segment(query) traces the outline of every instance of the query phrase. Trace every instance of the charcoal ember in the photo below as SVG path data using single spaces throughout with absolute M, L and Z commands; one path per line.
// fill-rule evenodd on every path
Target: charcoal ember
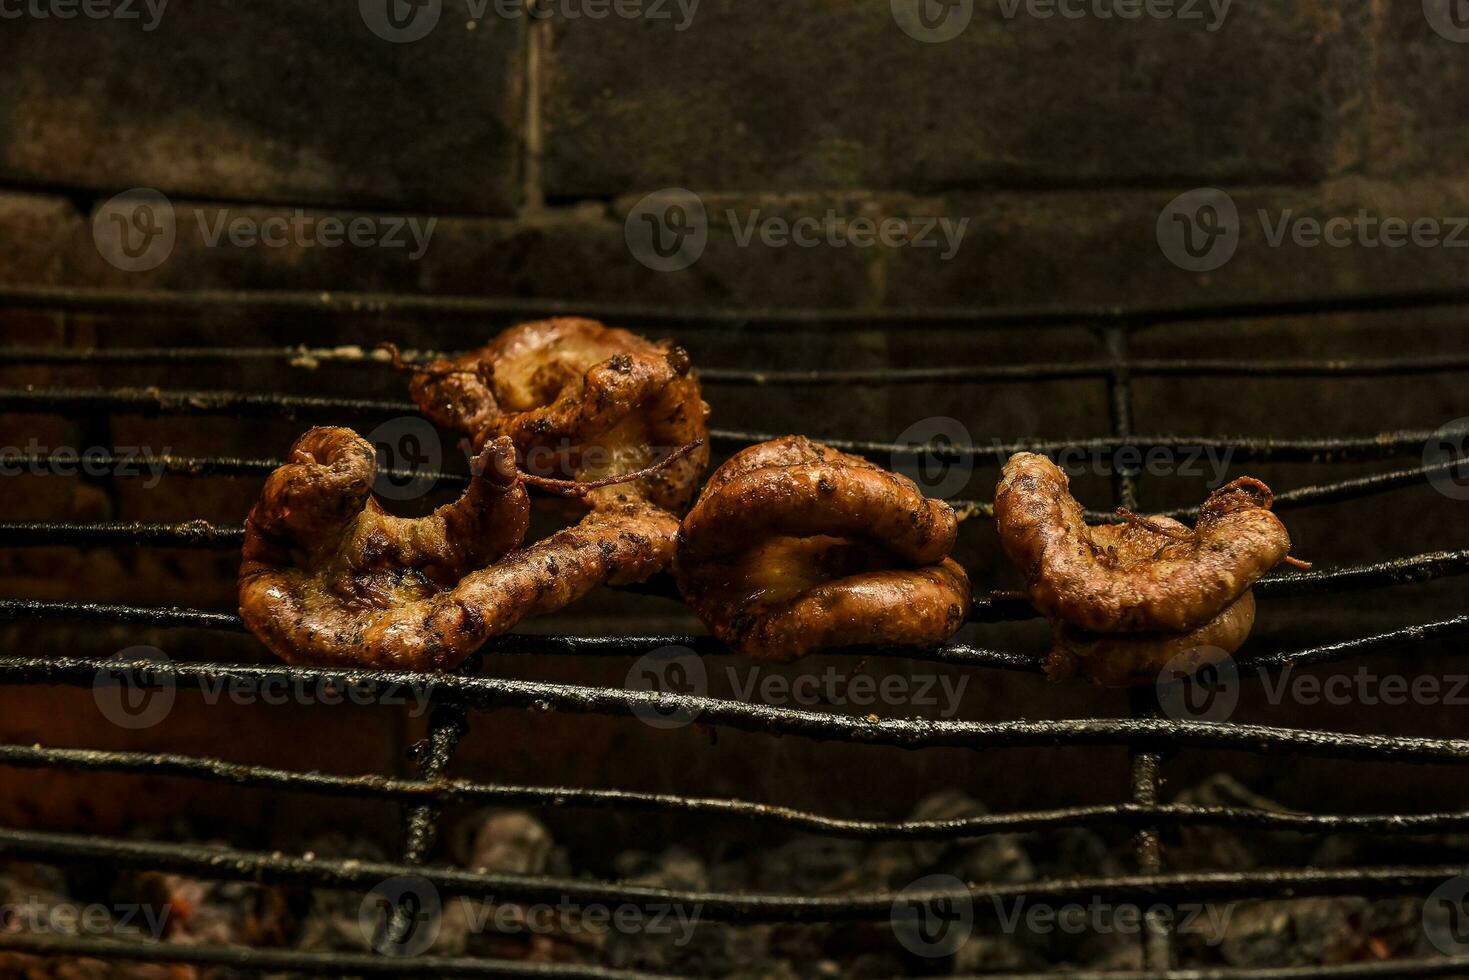
M 639 920 L 638 927 L 630 930 L 611 927 L 605 935 L 604 951 L 608 964 L 633 968 L 728 973 L 739 964 L 739 945 L 743 939 L 762 949 L 768 945 L 769 930 L 761 928 L 759 936 L 741 936 L 722 926 L 698 926 L 699 909 L 671 906 L 657 919 Z M 675 890 L 700 891 L 711 888 L 711 870 L 705 862 L 686 848 L 674 846 L 654 856 L 643 852 L 625 852 L 614 858 L 613 867 L 618 877 L 627 884 Z
M 552 834 L 538 819 L 524 812 L 495 810 L 481 813 L 463 823 L 460 834 L 469 838 L 462 863 L 472 871 L 524 874 L 546 874 L 556 849 Z
M 970 841 L 941 840 L 931 841 L 887 841 L 871 846 L 868 855 L 859 863 L 859 874 L 842 883 L 848 886 L 900 889 L 920 877 L 937 872 L 954 874 L 964 880 L 989 883 L 1026 881 L 1035 878 L 1035 868 L 1018 835 L 989 835 Z M 909 816 L 910 820 L 941 821 L 982 816 L 989 812 L 984 805 L 959 791 L 950 790 L 931 794 L 920 801 Z
M 1241 827 L 1207 826 L 1186 826 L 1179 829 L 1177 841 L 1169 847 L 1170 866 L 1180 871 L 1221 869 L 1246 870 L 1262 866 L 1283 865 L 1304 860 L 1300 835 Z M 1177 803 L 1209 807 L 1241 807 L 1286 813 L 1288 809 L 1268 798 L 1252 792 L 1228 774 L 1215 774 L 1196 785 L 1183 790 L 1176 797 Z
M 669 889 L 702 890 L 709 887 L 709 871 L 704 861 L 686 848 L 675 846 L 667 849 L 655 858 L 641 852 L 625 852 L 614 859 L 614 869 L 620 879 L 629 884 Z
M 44 958 L 0 951 L 0 976 L 9 980 L 192 980 L 195 974 L 169 974 L 161 967 L 151 966 L 144 973 L 142 967 L 112 965 L 98 960 L 73 958 L 65 960 L 57 958 Z
M 772 848 L 761 850 L 744 861 L 726 865 L 714 873 L 720 888 L 738 888 L 769 891 L 789 890 L 809 894 L 817 894 L 834 890 L 843 882 L 854 878 L 869 846 L 860 841 L 802 836 Z
M 298 927 L 291 901 L 282 889 L 245 882 L 200 880 L 172 874 L 147 872 L 138 876 L 135 894 L 142 896 L 144 905 L 167 911 L 160 921 L 164 933 L 163 938 L 172 943 L 262 946 L 280 946 L 287 943 Z
M 1386 959 L 1414 956 L 1431 957 L 1440 953 L 1429 943 L 1424 921 L 1424 903 L 1420 897 L 1399 896 L 1370 901 L 1357 926 L 1366 939 L 1364 950 L 1367 958 Z
M 458 862 L 479 873 L 546 874 L 566 875 L 571 873 L 570 861 L 547 827 L 533 816 L 520 810 L 484 810 L 461 822 L 453 834 Z M 465 934 L 465 951 L 473 955 L 520 959 L 532 962 L 561 962 L 584 963 L 593 961 L 599 944 L 581 942 L 557 918 L 550 934 L 537 934 L 529 928 L 525 908 L 512 904 L 487 902 L 476 899 L 457 899 L 445 906 L 445 918 L 451 921 L 451 930 Z
M 1444 833 L 1410 838 L 1371 834 L 1340 834 L 1327 836 L 1318 841 L 1307 860 L 1312 866 L 1335 867 L 1420 863 L 1426 864 L 1469 863 L 1469 835 Z
M 977 932 L 969 936 L 953 956 L 953 972 L 961 974 L 996 972 L 1035 972 L 1042 971 L 1051 965 L 1039 951 L 1031 948 L 1012 935 L 1000 934 L 986 934 Z
M 0 865 L 0 931 L 62 935 L 80 935 L 79 906 L 94 904 L 79 902 L 70 895 L 64 873 L 57 869 L 34 864 L 10 863 Z M 0 978 L 23 980 L 196 980 L 200 975 L 192 968 L 169 967 L 152 964 L 112 964 L 85 958 L 44 958 L 0 950 Z M 93 910 L 87 936 L 125 941 L 142 937 L 137 928 L 123 924 L 110 914 L 100 937 L 95 934 L 99 923 Z M 67 913 L 59 916 L 51 913 L 58 911 Z
M 374 901 L 374 896 L 351 891 L 313 890 L 296 939 L 296 947 L 325 951 L 360 952 L 369 947 L 371 936 L 365 932 L 363 921 L 364 903 Z M 382 862 L 395 859 L 372 840 L 330 833 L 313 837 L 306 854 L 348 861 Z M 467 938 L 463 918 L 447 914 L 457 901 L 452 897 L 441 897 L 441 907 L 444 911 L 426 927 L 435 930 L 436 939 L 430 951 L 442 955 L 454 955 L 465 951 Z
M 584 926 L 575 909 L 528 909 L 520 904 L 488 902 L 476 899 L 453 899 L 444 904 L 444 931 L 463 938 L 463 951 L 471 955 L 515 959 L 538 963 L 596 963 L 604 941 L 594 930 Z M 485 810 L 463 821 L 453 836 L 460 842 L 454 849 L 462 854 L 459 860 L 471 870 L 488 874 L 569 874 L 572 868 L 564 850 L 558 847 L 549 829 L 532 815 L 518 810 Z
M 1229 965 L 1245 967 L 1278 967 L 1344 963 L 1374 956 L 1362 927 L 1371 903 L 1354 896 L 1279 900 L 1253 900 L 1230 903 L 1222 940 L 1203 931 L 1179 935 L 1194 962 L 1222 961 Z

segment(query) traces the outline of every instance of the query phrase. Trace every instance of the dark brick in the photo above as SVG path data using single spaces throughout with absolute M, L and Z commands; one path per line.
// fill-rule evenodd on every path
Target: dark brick
M 672 185 L 717 189 L 864 187 L 926 191 L 976 183 L 1068 185 L 1096 182 L 1296 181 L 1321 176 L 1353 161 L 1359 140 L 1360 79 L 1366 40 L 1366 12 L 1312 4 L 1235 5 L 1217 32 L 1197 21 L 1004 18 L 999 0 L 979 0 L 970 25 L 955 39 L 935 44 L 915 41 L 898 28 L 887 0 L 835 0 L 820 7 L 705 0 L 688 29 L 676 32 L 671 21 L 611 19 L 560 23 L 543 77 L 548 91 L 546 189 L 553 199 L 612 195 Z
M 7 19 L 0 37 L 0 62 L 6 65 L 6 85 L 0 89 L 0 178 L 29 184 L 109 191 L 145 185 L 173 194 L 236 200 L 340 203 L 449 212 L 510 212 L 518 204 L 523 21 L 488 18 L 468 30 L 465 0 L 449 0 L 437 27 L 424 39 L 398 45 L 372 35 L 354 3 L 320 3 L 295 0 L 219 0 L 206 4 L 171 3 L 151 33 L 137 21 Z
M 1040 195 L 1011 193 L 952 197 L 947 206 L 951 219 L 970 218 L 964 242 L 952 261 L 940 261 L 935 249 L 886 249 L 886 302 L 892 305 L 1023 305 L 1072 303 L 1141 304 L 1164 302 L 1239 301 L 1462 285 L 1466 247 L 1370 246 L 1299 246 L 1287 235 L 1279 246 L 1271 246 L 1259 213 L 1262 209 L 1272 229 L 1286 215 L 1323 221 L 1336 216 L 1355 217 L 1361 208 L 1376 218 L 1439 219 L 1445 239 L 1451 235 L 1453 219 L 1469 217 L 1469 181 L 1444 179 L 1396 183 L 1341 177 L 1312 187 L 1240 188 L 1229 191 L 1239 214 L 1240 239 L 1232 258 L 1212 271 L 1190 272 L 1172 263 L 1161 250 L 1156 233 L 1158 217 L 1178 191 L 1075 192 Z M 1469 230 L 1462 230 L 1458 240 L 1469 244 Z
M 49 283 L 56 281 L 63 271 L 66 251 L 83 222 L 69 202 L 63 198 L 40 195 L 0 193 L 0 277 L 9 282 Z
M 1463 94 L 1469 83 L 1469 31 L 1463 41 L 1456 42 L 1435 32 L 1422 3 L 1373 4 L 1379 23 L 1375 49 L 1368 167 L 1374 174 L 1463 173 L 1465 156 L 1469 153 L 1469 116 L 1465 115 Z M 1455 0 L 1438 0 L 1432 11 L 1447 11 Z
M 633 202 L 552 210 L 521 220 L 458 217 L 439 219 L 420 260 L 409 256 L 413 248 L 234 245 L 225 237 L 208 241 L 222 216 L 261 222 L 269 218 L 294 219 L 298 210 L 172 201 L 177 240 L 169 257 L 152 270 L 131 272 L 114 267 L 98 252 L 90 220 L 76 229 L 66 265 L 70 281 L 95 285 L 181 289 L 323 289 L 609 300 L 624 304 L 768 306 L 772 305 L 869 306 L 877 302 L 875 249 L 766 247 L 756 239 L 741 247 L 724 216 L 732 207 L 744 223 L 751 217 L 823 215 L 830 206 L 847 215 L 889 207 L 911 214 L 908 205 L 881 204 L 871 195 L 844 199 L 782 197 L 742 199 L 709 195 L 706 204 L 711 218 L 706 249 L 695 264 L 681 271 L 659 272 L 638 262 L 624 236 L 625 211 Z M 380 222 L 391 217 L 354 212 L 305 211 L 311 221 L 329 216 L 345 222 L 364 215 Z

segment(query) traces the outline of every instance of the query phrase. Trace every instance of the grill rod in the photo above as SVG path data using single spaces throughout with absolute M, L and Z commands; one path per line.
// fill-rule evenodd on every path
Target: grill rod
M 118 523 L 22 522 L 0 523 L 0 546 L 56 544 L 171 544 L 183 547 L 238 544 L 243 538 L 243 525 L 215 526 L 198 519 L 175 523 L 122 522 Z M 1437 476 L 1460 478 L 1469 474 L 1469 459 L 1457 459 L 1443 463 L 1388 472 L 1285 491 L 1275 498 L 1275 511 L 1370 496 L 1412 486 Z M 267 474 L 284 462 L 267 460 L 237 460 L 227 461 L 182 457 L 139 457 L 125 461 L 113 455 L 89 455 L 89 466 L 131 468 L 127 473 L 109 475 L 140 476 L 142 471 L 186 472 L 192 475 L 230 473 Z M 79 465 L 75 459 L 32 455 L 0 455 L 0 467 L 34 467 L 40 472 L 62 467 L 74 469 Z M 380 475 L 400 480 L 418 480 L 430 484 L 467 485 L 468 477 L 457 473 L 416 473 L 399 469 L 384 470 Z M 950 504 L 960 511 L 971 511 L 992 519 L 994 509 L 989 501 L 951 500 Z M 1198 506 L 1155 512 L 1178 520 L 1197 517 Z M 1086 511 L 1086 518 L 1095 524 L 1119 521 L 1114 513 Z M 88 537 L 89 531 L 97 536 L 97 541 Z
M 909 458 L 927 455 L 942 460 L 976 459 L 1003 462 L 1016 452 L 1112 454 L 1122 448 L 1187 453 L 1193 451 L 1229 452 L 1231 461 L 1280 461 L 1313 462 L 1385 459 L 1421 453 L 1425 444 L 1438 435 L 1435 430 L 1406 430 L 1351 437 L 1293 438 L 1136 436 L 1131 438 L 1103 437 L 1074 440 L 1032 440 L 988 445 L 923 445 L 819 436 L 814 438 L 838 450 L 869 456 Z M 379 418 L 419 414 L 415 404 L 405 401 L 236 392 L 215 390 L 196 391 L 149 388 L 88 389 L 28 387 L 0 389 L 0 409 L 13 412 L 80 413 L 95 412 L 182 415 L 223 415 L 241 418 L 298 418 L 304 414 Z M 712 429 L 711 443 L 726 448 L 737 448 L 777 438 L 782 434 Z
M 1290 489 L 1275 496 L 1276 511 L 1361 498 L 1416 485 L 1441 475 L 1459 479 L 1469 476 L 1469 457 Z M 85 463 L 111 476 L 124 477 L 158 473 L 191 477 L 267 475 L 284 464 L 284 460 L 178 456 L 173 454 L 124 456 L 100 450 L 85 454 Z M 59 469 L 76 471 L 82 457 L 39 453 L 0 453 L 0 466 L 45 476 Z M 378 475 L 401 481 L 422 481 L 434 487 L 468 485 L 469 475 L 459 473 L 381 468 Z M 948 502 L 957 509 L 993 518 L 992 502 L 986 500 L 954 499 Z M 1157 512 L 1165 516 L 1186 520 L 1197 516 L 1198 506 Z M 1115 513 L 1085 511 L 1088 520 L 1095 523 L 1118 521 Z
M 403 958 L 336 952 L 313 952 L 204 945 L 187 946 L 124 942 L 51 935 L 0 934 L 0 948 L 42 956 L 65 956 L 145 962 L 222 966 L 246 971 L 301 973 L 326 976 L 365 975 L 449 977 L 525 977 L 549 980 L 675 980 L 668 975 L 569 964 L 426 956 Z M 1469 976 L 1469 955 L 1291 967 L 1190 969 L 1164 972 L 1124 970 L 1023 973 L 986 973 L 955 980 L 1093 980 L 1398 980 L 1406 978 Z
M 1294 598 L 1419 583 L 1469 573 L 1469 549 L 1426 553 L 1372 563 L 1267 575 L 1253 586 L 1257 596 L 1265 598 Z M 35 525 L 0 525 L 0 546 L 23 544 L 33 546 L 75 544 L 167 544 L 171 546 L 237 546 L 238 540 L 229 540 L 226 529 L 210 527 L 207 531 L 191 525 L 102 526 L 99 541 L 91 537 L 97 526 Z M 30 600 L 0 600 L 0 618 L 26 616 L 41 618 L 99 618 L 119 621 L 240 630 L 244 628 L 236 615 L 168 607 L 138 607 L 129 605 Z M 977 623 L 1032 619 L 1040 615 L 1023 596 L 1002 593 L 975 599 L 969 620 Z M 625 591 L 662 598 L 678 599 L 677 589 L 666 575 L 660 575 L 643 584 L 617 587 Z
M 567 901 L 579 905 L 697 908 L 701 922 L 761 923 L 887 921 L 893 914 L 897 893 L 880 892 L 817 896 L 790 894 L 730 893 L 661 888 L 559 876 L 479 873 L 447 868 L 371 861 L 300 857 L 205 845 L 171 844 L 101 836 L 0 829 L 0 855 L 7 859 L 95 863 L 170 871 L 212 880 L 248 880 L 268 884 L 292 884 L 365 892 L 391 877 L 420 875 L 445 896 L 479 897 L 500 902 L 542 903 Z M 1024 900 L 1058 905 L 1086 899 L 1142 903 L 1336 895 L 1371 896 L 1426 893 L 1445 880 L 1469 872 L 1469 864 L 1328 869 L 1265 868 L 1248 871 L 1077 877 L 1018 883 L 970 884 L 966 889 L 904 895 L 920 905 L 955 898 L 973 900 L 976 912 L 994 910 L 995 904 Z
M 956 819 L 886 821 L 839 818 L 793 808 L 735 799 L 620 790 L 492 784 L 455 779 L 422 780 L 290 770 L 237 763 L 219 758 L 139 752 L 4 745 L 0 747 L 0 764 L 14 768 L 138 774 L 333 797 L 349 797 L 398 802 L 466 803 L 689 814 L 737 818 L 816 833 L 856 839 L 969 840 L 993 834 L 1062 830 L 1078 826 L 1157 824 L 1171 827 L 1218 826 L 1309 833 L 1377 833 L 1411 835 L 1441 833 L 1469 827 L 1469 810 L 1402 814 L 1317 814 L 1242 807 L 1121 803 L 987 814 Z
M 1074 746 L 1118 746 L 1132 748 L 1209 748 L 1269 755 L 1297 753 L 1313 757 L 1434 764 L 1469 764 L 1469 740 L 1390 736 L 1248 724 L 1177 721 L 1160 718 L 1090 718 L 1055 720 L 976 721 L 862 717 L 700 696 L 511 679 L 385 671 L 337 672 L 287 666 L 267 667 L 89 658 L 9 658 L 0 658 L 0 683 L 89 687 L 130 669 L 134 685 L 144 688 L 169 687 L 210 692 L 232 684 L 249 689 L 252 684 L 278 685 L 281 690 L 328 690 L 347 685 L 370 694 L 413 692 L 426 700 L 483 710 L 513 708 L 626 718 L 637 712 L 676 711 L 705 725 L 750 732 L 908 749 L 947 748 L 993 749 Z M 1450 621 L 1458 631 L 1469 625 L 1469 616 Z
M 1062 361 L 994 365 L 894 368 L 775 370 L 707 367 L 698 370 L 701 383 L 742 387 L 788 387 L 865 386 L 1093 379 L 1108 378 L 1113 367 L 1107 361 Z M 392 365 L 391 357 L 382 349 L 357 345 L 318 347 L 298 345 L 267 347 L 62 347 L 18 346 L 0 347 L 0 366 L 95 364 L 161 365 L 226 364 L 252 361 L 280 361 L 286 366 L 312 371 L 322 364 L 380 368 Z M 1469 355 L 1317 360 L 1303 359 L 1248 360 L 1244 359 L 1138 359 L 1129 363 L 1134 376 L 1364 377 L 1428 374 L 1469 370 Z M 457 351 L 416 350 L 403 352 L 404 362 L 419 363 L 465 353 Z
M 681 646 L 700 656 L 734 656 L 728 648 L 709 636 L 680 635 L 591 637 L 509 634 L 489 639 L 480 652 L 492 655 L 634 656 L 669 646 Z M 144 624 L 156 627 L 245 632 L 238 616 L 172 607 L 141 607 L 25 600 L 0 600 L 0 619 L 32 618 Z M 1401 645 L 1431 641 L 1469 632 L 1469 614 L 1454 618 L 1404 627 L 1379 634 L 1290 651 L 1250 656 L 1244 663 L 1270 672 L 1335 662 L 1381 652 Z M 1043 656 L 951 643 L 928 649 L 869 647 L 829 651 L 826 656 L 846 654 L 862 657 L 886 656 L 921 662 L 1037 673 L 1043 671 Z M 279 669 L 274 665 L 243 664 L 218 664 L 242 676 Z M 30 662 L 45 663 L 45 659 L 26 660 L 0 657 L 0 669 Z M 403 675 L 432 680 L 437 688 L 452 680 L 451 675 Z M 346 681 L 375 673 L 371 671 L 346 671 L 331 675 Z
M 763 308 L 639 306 L 598 301 L 559 301 L 542 298 L 489 297 L 309 290 L 210 290 L 116 289 L 66 286 L 0 285 L 0 308 L 109 313 L 269 312 L 334 316 L 397 316 L 417 320 L 428 317 L 476 321 L 485 317 L 538 318 L 552 316 L 584 316 L 603 320 L 638 321 L 675 326 L 810 325 L 899 327 L 913 323 L 967 327 L 1128 325 L 1133 327 L 1258 318 L 1420 310 L 1469 304 L 1469 290 L 1453 289 L 1371 292 L 1250 301 L 1133 305 L 1080 305 L 999 308 L 987 306 L 859 310 L 836 308 Z

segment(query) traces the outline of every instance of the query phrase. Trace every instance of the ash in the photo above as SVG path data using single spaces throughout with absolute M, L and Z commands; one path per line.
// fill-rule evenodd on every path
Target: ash
M 735 926 L 698 922 L 697 909 L 653 913 L 555 903 L 533 906 L 437 897 L 427 945 L 396 951 L 410 955 L 481 956 L 541 963 L 570 963 L 639 969 L 679 975 L 784 980 L 1073 969 L 1142 969 L 1140 911 L 1095 899 L 1059 908 L 975 899 L 967 921 L 943 949 L 916 948 L 892 922 Z M 362 894 L 190 879 L 179 875 L 0 863 L 0 929 L 167 943 L 280 947 L 360 953 L 382 937 L 365 928 Z M 1129 874 L 1135 870 L 1126 833 L 1082 828 L 948 842 L 865 842 L 804 835 L 763 849 L 718 841 L 701 854 L 684 846 L 618 853 L 595 875 L 658 888 L 722 892 L 776 892 L 818 896 L 902 889 L 931 875 L 952 875 L 970 884 L 1019 884 L 1045 878 Z M 1380 899 L 1332 898 L 1236 901 L 1172 909 L 1176 967 L 1274 967 L 1371 961 L 1437 954 L 1423 926 L 1423 895 Z M 1469 855 L 1469 835 L 1385 839 L 1364 834 L 1327 836 L 1190 826 L 1165 837 L 1168 871 L 1244 870 L 1272 866 L 1342 867 L 1383 863 L 1442 863 L 1447 852 Z M 501 810 L 478 813 L 452 830 L 446 848 L 455 865 L 490 873 L 593 877 L 534 815 Z M 245 975 L 222 969 L 36 958 L 0 951 L 0 978 L 79 980 L 221 980 Z M 1221 775 L 1177 795 L 1180 803 L 1281 809 Z M 393 855 L 364 839 L 324 834 L 302 848 L 322 857 L 391 860 Z M 958 792 L 942 792 L 923 799 L 910 815 L 916 820 L 981 816 L 984 805 Z

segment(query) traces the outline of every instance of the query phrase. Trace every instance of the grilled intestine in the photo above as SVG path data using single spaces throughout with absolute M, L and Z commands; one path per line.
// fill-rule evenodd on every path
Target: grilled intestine
M 820 649 L 857 645 L 933 645 L 946 640 L 965 622 L 970 602 L 970 586 L 964 571 L 948 555 L 956 538 L 957 518 L 945 502 L 925 498 L 913 481 L 800 436 L 788 436 L 744 449 L 718 469 L 683 523 L 674 571 L 682 594 L 716 636 L 740 652 L 764 661 L 787 661 Z
M 1237 651 L 1250 633 L 1256 612 L 1251 587 L 1261 575 L 1289 559 L 1290 536 L 1271 510 L 1273 495 L 1261 481 L 1245 476 L 1214 491 L 1201 507 L 1194 528 L 1166 517 L 1140 517 L 1120 510 L 1120 524 L 1087 525 L 1081 504 L 1070 495 L 1067 475 L 1045 456 L 1023 453 L 1011 457 L 1002 472 L 995 496 L 994 517 L 1003 550 L 1026 576 L 1028 598 L 1053 624 L 1053 640 L 1046 671 L 1055 679 L 1078 675 L 1109 686 L 1156 682 L 1164 668 L 1183 675 Z
M 513 444 L 504 436 L 487 441 L 478 454 L 469 487 L 459 499 L 420 519 L 387 515 L 370 493 L 376 471 L 375 447 L 347 428 L 314 428 L 298 439 L 284 465 L 272 473 L 248 519 L 239 582 L 240 612 L 245 624 L 280 658 L 294 664 L 432 670 L 454 668 L 490 637 L 507 631 L 525 617 L 558 610 L 598 585 L 641 581 L 668 564 L 675 546 L 678 521 L 665 511 L 638 499 L 609 503 L 588 513 L 580 522 L 530 546 L 521 547 L 530 520 L 526 480 L 548 486 L 557 481 L 528 477 L 517 470 Z
M 687 506 L 708 463 L 708 408 L 686 351 L 668 341 L 651 342 L 631 332 L 581 318 L 558 318 L 517 324 L 477 350 L 411 367 L 410 394 L 428 419 L 470 438 L 476 448 L 495 437 L 508 437 L 533 473 L 588 481 L 644 467 L 675 448 L 699 442 L 700 448 L 673 464 L 631 484 L 589 494 L 584 500 L 594 508 L 636 498 L 677 513 Z

